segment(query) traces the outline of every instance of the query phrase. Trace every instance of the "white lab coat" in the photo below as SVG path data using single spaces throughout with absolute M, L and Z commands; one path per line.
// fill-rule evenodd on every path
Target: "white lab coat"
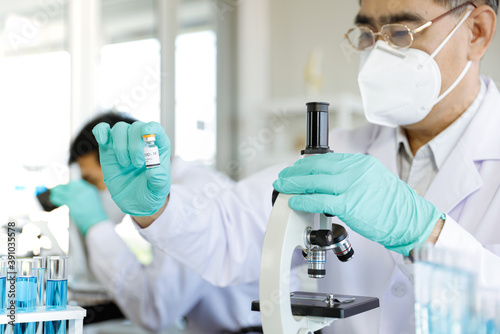
M 170 201 L 164 213 L 149 227 L 140 231 L 145 238 L 181 261 L 189 265 L 207 280 L 218 286 L 258 280 L 261 250 L 264 232 L 271 209 L 270 200 L 273 181 L 283 166 L 275 166 L 237 183 L 212 201 L 206 207 L 197 209 L 189 189 L 181 187 L 172 187 Z M 498 278 L 488 275 L 488 269 L 500 267 L 500 94 L 492 80 L 485 79 L 487 87 L 486 98 L 463 136 L 432 183 L 425 197 L 448 215 L 436 247 L 458 247 L 468 254 L 475 254 L 477 260 L 475 270 L 483 284 L 492 285 L 498 284 Z M 403 259 L 401 255 L 388 251 L 384 247 L 350 231 L 351 242 L 356 253 L 355 258 L 347 263 L 341 263 L 334 259 L 328 260 L 327 277 L 320 281 L 320 291 L 380 297 L 381 308 L 351 318 L 335 322 L 325 333 L 376 333 L 387 334 L 414 333 L 413 292 L 411 282 L 398 264 Z M 368 125 L 353 131 L 334 131 L 330 137 L 330 146 L 337 152 L 365 153 L 375 156 L 396 175 L 396 130 L 374 125 Z M 181 247 L 186 242 L 185 235 L 189 235 L 192 247 L 187 251 Z
M 187 320 L 187 333 L 220 333 L 224 330 L 236 330 L 241 328 L 260 324 L 260 316 L 250 310 L 251 301 L 258 295 L 258 281 L 224 288 L 216 287 L 203 280 L 195 271 L 163 252 L 153 245 L 153 262 L 147 266 L 141 265 L 133 254 L 115 231 L 113 222 L 109 221 L 93 226 L 87 233 L 86 240 L 92 271 L 110 294 L 128 319 L 144 328 L 155 331 L 169 327 L 178 319 L 185 316 Z M 186 186 L 199 192 L 203 190 L 204 186 L 216 180 L 221 184 L 231 185 L 233 181 L 221 175 L 214 176 L 204 168 L 196 167 L 176 159 L 172 167 L 172 182 Z M 186 250 L 191 247 L 185 242 L 182 247 Z M 219 190 L 213 190 L 214 194 Z

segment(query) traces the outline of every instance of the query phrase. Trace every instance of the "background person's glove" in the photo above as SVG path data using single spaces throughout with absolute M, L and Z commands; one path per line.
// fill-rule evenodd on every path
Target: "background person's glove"
M 161 125 L 155 122 L 146 123 L 138 122 L 131 124 L 119 122 L 111 129 L 108 123 L 100 123 L 93 129 L 93 133 L 99 145 L 100 162 L 105 183 L 115 202 L 122 211 L 133 216 L 149 216 L 158 211 L 165 203 L 170 190 L 171 181 L 170 172 L 170 141 Z M 144 150 L 144 144 L 142 136 L 148 134 L 155 134 L 160 157 L 160 166 L 147 169 L 145 165 Z
M 335 215 L 353 230 L 367 238 L 379 243 L 391 250 L 407 256 L 417 243 L 426 241 L 442 213 L 431 203 L 421 197 L 406 184 L 373 157 L 359 154 L 343 154 L 330 153 L 307 157 L 298 161 L 291 167 L 286 168 L 280 172 L 278 180 L 273 185 L 278 192 L 289 194 L 306 194 L 290 197 L 289 206 L 294 210 Z
M 50 190 L 50 201 L 57 206 L 66 205 L 69 209 L 69 214 L 74 223 L 75 223 L 84 236 L 91 227 L 101 222 L 108 220 L 108 218 L 102 206 L 97 188 L 94 186 L 83 180 L 79 180 L 62 185 L 58 185 Z

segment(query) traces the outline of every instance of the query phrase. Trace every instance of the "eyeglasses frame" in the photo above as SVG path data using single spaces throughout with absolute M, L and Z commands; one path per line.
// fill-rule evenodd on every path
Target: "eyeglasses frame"
M 429 27 L 433 24 L 441 19 L 446 16 L 466 6 L 471 5 L 476 8 L 479 6 L 472 1 L 468 1 L 442 14 L 434 19 L 427 22 L 413 30 L 406 26 L 408 25 L 395 23 L 382 25 L 380 29 L 381 31 L 385 26 L 396 25 L 402 26 L 407 29 L 411 39 L 411 41 L 409 45 L 405 47 L 401 47 L 390 43 L 392 47 L 399 49 L 405 49 L 410 48 L 413 43 L 414 39 L 413 35 L 422 31 Z M 369 27 L 363 27 L 369 30 L 372 34 L 374 39 L 374 43 L 368 48 L 360 50 L 353 45 L 349 39 L 348 34 L 355 29 L 360 27 L 355 27 L 348 30 L 346 34 L 344 34 L 344 38 L 348 40 L 349 44 L 355 49 L 360 51 L 371 50 L 375 44 L 375 40 L 376 36 L 382 36 L 386 40 L 381 32 L 373 32 Z

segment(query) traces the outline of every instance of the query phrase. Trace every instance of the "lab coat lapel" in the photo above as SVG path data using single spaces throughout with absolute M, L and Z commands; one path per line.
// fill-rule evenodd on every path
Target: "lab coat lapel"
M 441 212 L 448 213 L 463 200 L 481 187 L 483 183 L 480 175 L 476 167 L 472 158 L 464 144 L 463 140 L 460 140 L 455 149 L 453 150 L 427 191 L 425 198 L 435 205 Z
M 500 187 L 500 175 L 498 172 L 500 164 L 500 132 L 497 130 L 500 123 L 500 95 L 494 83 L 490 80 L 486 80 L 488 90 L 482 105 L 471 123 L 470 127 L 463 136 L 463 146 L 469 152 L 478 172 L 482 179 L 488 180 L 487 183 L 481 185 L 480 189 L 464 201 L 449 213 L 461 226 L 471 233 L 475 234 L 479 226 L 481 226 L 485 215 L 493 205 L 491 201 L 495 198 L 495 194 Z
M 480 189 L 484 184 L 478 167 L 483 161 L 500 159 L 500 133 L 497 128 L 500 123 L 500 94 L 495 85 L 490 79 L 486 79 L 487 91 L 485 98 L 477 113 L 454 150 L 453 150 L 424 197 L 435 204 L 442 212 L 449 213 L 469 196 Z

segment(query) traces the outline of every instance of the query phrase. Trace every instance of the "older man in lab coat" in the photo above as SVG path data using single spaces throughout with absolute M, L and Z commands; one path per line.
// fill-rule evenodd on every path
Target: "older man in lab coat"
M 366 115 L 371 124 L 353 131 L 335 131 L 330 138 L 335 152 L 358 153 L 363 155 L 327 154 L 306 159 L 278 175 L 283 165 L 268 169 L 238 183 L 213 200 L 210 206 L 201 208 L 189 200 L 192 192 L 184 187 L 168 186 L 168 170 L 144 174 L 151 183 L 162 181 L 164 186 L 149 190 L 161 201 L 139 201 L 125 188 L 126 164 L 118 156 L 134 153 L 132 132 L 98 126 L 94 131 L 107 166 L 103 169 L 106 182 L 114 188 L 116 204 L 134 212 L 142 235 L 181 261 L 187 263 L 209 281 L 220 286 L 258 279 L 261 241 L 271 208 L 269 201 L 272 180 L 279 178 L 274 187 L 283 192 L 308 195 L 294 196 L 289 203 L 292 208 L 338 215 L 352 230 L 349 235 L 358 255 L 345 265 L 330 260 L 328 271 L 336 274 L 320 281 L 328 291 L 380 297 L 381 308 L 336 323 L 325 331 L 352 333 L 414 333 L 412 283 L 404 269 L 403 258 L 418 242 L 429 241 L 441 248 L 457 248 L 475 257 L 473 269 L 484 286 L 498 286 L 498 278 L 490 275 L 490 269 L 500 269 L 500 130 L 500 94 L 492 79 L 479 76 L 480 60 L 489 47 L 495 31 L 498 1 L 395 0 L 361 0 L 361 7 L 355 22 L 357 27 L 347 34 L 352 45 L 363 52 L 359 80 Z M 187 234 L 198 246 L 188 252 L 181 248 Z M 355 187 L 334 188 L 346 180 L 356 180 Z M 128 152 L 111 142 L 124 142 L 129 139 Z M 363 196 L 374 189 L 384 189 L 377 196 Z M 145 124 L 143 133 L 155 128 Z M 123 197 L 139 204 L 134 206 Z M 164 140 L 161 146 L 169 147 Z

